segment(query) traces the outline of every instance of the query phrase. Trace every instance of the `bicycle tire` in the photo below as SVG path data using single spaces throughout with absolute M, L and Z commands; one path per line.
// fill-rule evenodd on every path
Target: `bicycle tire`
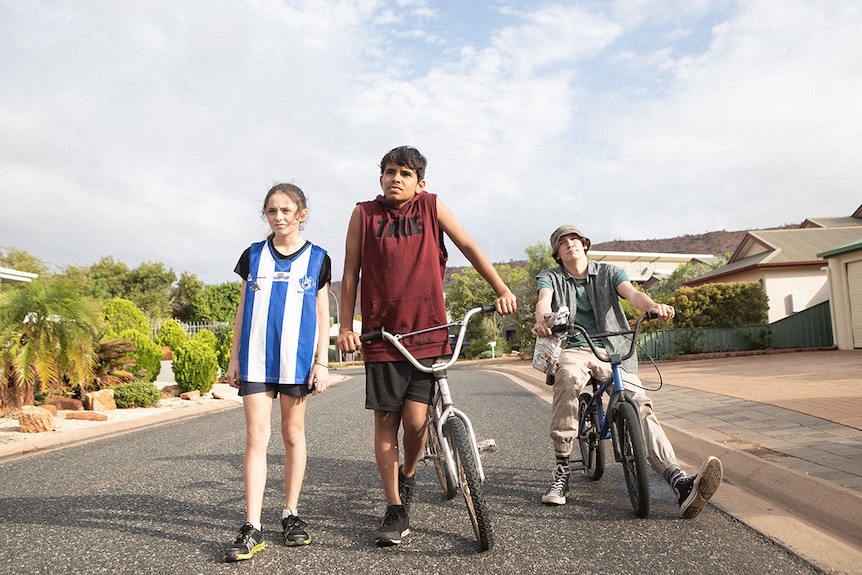
M 447 441 L 451 450 L 454 450 L 454 443 L 450 433 L 448 431 L 448 426 L 445 426 L 444 433 L 449 433 L 447 437 L 442 438 L 438 435 L 436 425 L 436 419 L 431 411 L 436 408 L 432 404 L 429 408 L 429 416 L 427 426 L 428 427 L 426 445 L 427 455 L 433 462 L 441 487 L 444 500 L 451 500 L 458 494 L 458 483 L 455 470 L 450 469 L 446 462 L 444 451 L 442 447 L 442 441 Z
M 594 406 L 586 413 L 587 407 L 592 397 L 588 394 L 582 394 L 579 399 L 579 422 L 583 422 L 583 434 L 579 433 L 578 440 L 581 453 L 584 474 L 593 481 L 597 481 L 603 476 L 605 465 L 605 458 L 597 410 Z
M 456 417 L 452 417 L 447 420 L 444 427 L 451 436 L 454 442 L 456 462 L 460 478 L 460 485 L 465 501 L 476 538 L 478 551 L 483 552 L 489 550 L 493 546 L 494 538 L 489 510 L 484 496 L 481 482 L 470 439 L 463 421 Z
M 647 459 L 647 453 L 640 420 L 637 409 L 632 405 L 624 401 L 620 401 L 615 408 L 615 423 L 620 451 L 629 498 L 637 516 L 643 518 L 648 516 L 650 509 L 649 481 Z

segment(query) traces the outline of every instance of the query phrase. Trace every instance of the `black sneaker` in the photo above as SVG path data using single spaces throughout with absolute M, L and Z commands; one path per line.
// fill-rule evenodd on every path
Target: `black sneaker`
M 719 459 L 711 456 L 704 461 L 697 475 L 683 477 L 675 482 L 673 488 L 679 502 L 681 516 L 685 519 L 692 519 L 698 516 L 706 506 L 708 501 L 714 494 L 720 485 L 723 474 L 723 468 Z
M 403 505 L 389 505 L 387 508 L 382 525 L 377 532 L 376 543 L 379 546 L 391 546 L 400 544 L 402 538 L 410 533 L 408 515 Z
M 399 481 L 398 485 L 399 487 L 399 495 L 403 506 L 406 512 L 409 513 L 412 500 L 414 493 L 416 482 L 415 475 L 409 478 L 409 479 L 404 476 L 400 466 L 398 475 Z
M 305 529 L 306 523 L 297 516 L 291 515 L 282 519 L 283 535 L 285 544 L 289 546 L 294 546 L 307 545 L 311 543 L 311 538 Z
M 570 471 L 569 467 L 558 463 L 555 468 L 551 485 L 547 492 L 542 497 L 541 502 L 548 505 L 563 505 L 567 502 L 566 498 L 569 490 L 569 483 Z
M 241 529 L 234 543 L 228 547 L 224 559 L 225 562 L 235 562 L 252 558 L 255 553 L 265 548 L 265 543 L 262 531 L 256 529 L 250 523 L 246 523 Z

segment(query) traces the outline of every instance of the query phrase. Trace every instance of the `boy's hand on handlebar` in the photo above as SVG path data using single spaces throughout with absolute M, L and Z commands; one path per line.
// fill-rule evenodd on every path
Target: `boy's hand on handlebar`
M 546 317 L 541 320 L 536 322 L 532 329 L 531 327 L 531 332 L 534 336 L 539 337 L 548 337 L 552 335 L 552 331 L 551 326 L 549 323 L 549 317 Z
M 346 329 L 340 331 L 336 341 L 339 350 L 345 353 L 353 353 L 361 348 L 360 336 L 355 332 Z
M 503 316 L 515 313 L 517 310 L 517 305 L 516 296 L 510 291 L 508 290 L 495 300 L 494 304 L 497 312 Z
M 650 313 L 655 315 L 660 319 L 667 319 L 675 317 L 675 307 L 665 304 L 657 304 L 646 311 Z

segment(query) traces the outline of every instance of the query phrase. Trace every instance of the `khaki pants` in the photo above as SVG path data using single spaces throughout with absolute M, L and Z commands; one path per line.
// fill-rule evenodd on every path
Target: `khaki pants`
M 592 376 L 601 381 L 612 376 L 611 364 L 600 360 L 588 349 L 575 348 L 562 351 L 553 389 L 551 435 L 556 455 L 560 457 L 569 456 L 577 439 L 578 429 L 578 399 L 581 392 L 591 393 L 592 389 L 587 386 Z M 632 392 L 641 414 L 643 431 L 651 467 L 660 474 L 664 475 L 666 470 L 678 467 L 674 451 L 652 409 L 651 401 L 642 388 L 639 378 L 634 374 L 623 372 L 625 387 Z

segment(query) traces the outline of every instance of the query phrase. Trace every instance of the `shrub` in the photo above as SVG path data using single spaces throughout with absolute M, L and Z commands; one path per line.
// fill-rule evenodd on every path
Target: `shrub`
M 673 341 L 679 354 L 698 354 L 704 352 L 703 341 L 705 333 L 704 329 L 694 328 L 682 328 L 674 331 Z
M 161 363 L 162 351 L 160 347 L 150 339 L 149 335 L 132 329 L 127 329 L 120 333 L 120 338 L 128 339 L 135 343 L 135 350 L 130 352 L 129 356 L 134 360 L 136 368 L 135 372 L 139 379 L 146 382 L 153 382 L 159 374 L 161 369 Z
M 173 364 L 174 376 L 177 384 L 183 392 L 198 390 L 203 394 L 209 393 L 215 383 L 218 373 L 218 364 L 215 350 L 206 343 L 198 339 L 191 339 L 187 344 L 175 350 Z
M 171 319 L 163 322 L 157 334 L 156 343 L 160 346 L 165 346 L 171 349 L 174 354 L 190 340 L 189 336 L 176 320 Z
M 708 284 L 695 287 L 681 287 L 669 298 L 667 303 L 674 306 L 679 312 L 673 324 L 679 327 L 722 327 L 761 324 L 767 322 L 768 312 L 768 298 L 762 286 L 756 282 L 737 282 Z
M 489 344 L 490 340 L 484 338 L 471 341 L 469 345 L 465 346 L 462 351 L 464 357 L 470 359 L 488 359 L 492 357 L 492 352 Z M 510 344 L 504 339 L 499 337 L 495 339 L 496 343 L 493 354 L 496 357 L 500 357 L 506 354 L 510 351 Z
M 119 334 L 124 331 L 129 329 L 138 331 L 142 333 L 149 333 L 150 329 L 148 322 L 144 314 L 132 301 L 122 298 L 116 297 L 106 304 L 103 308 L 103 312 L 106 329 L 106 333 L 103 339 L 110 339 L 121 337 Z
M 226 373 L 228 368 L 233 337 L 233 328 L 226 326 L 218 326 L 213 330 L 218 340 L 218 344 L 216 349 L 218 363 L 222 374 Z
M 149 382 L 139 381 L 119 384 L 114 389 L 114 399 L 118 408 L 143 407 L 157 406 L 159 404 L 161 393 L 158 387 Z

